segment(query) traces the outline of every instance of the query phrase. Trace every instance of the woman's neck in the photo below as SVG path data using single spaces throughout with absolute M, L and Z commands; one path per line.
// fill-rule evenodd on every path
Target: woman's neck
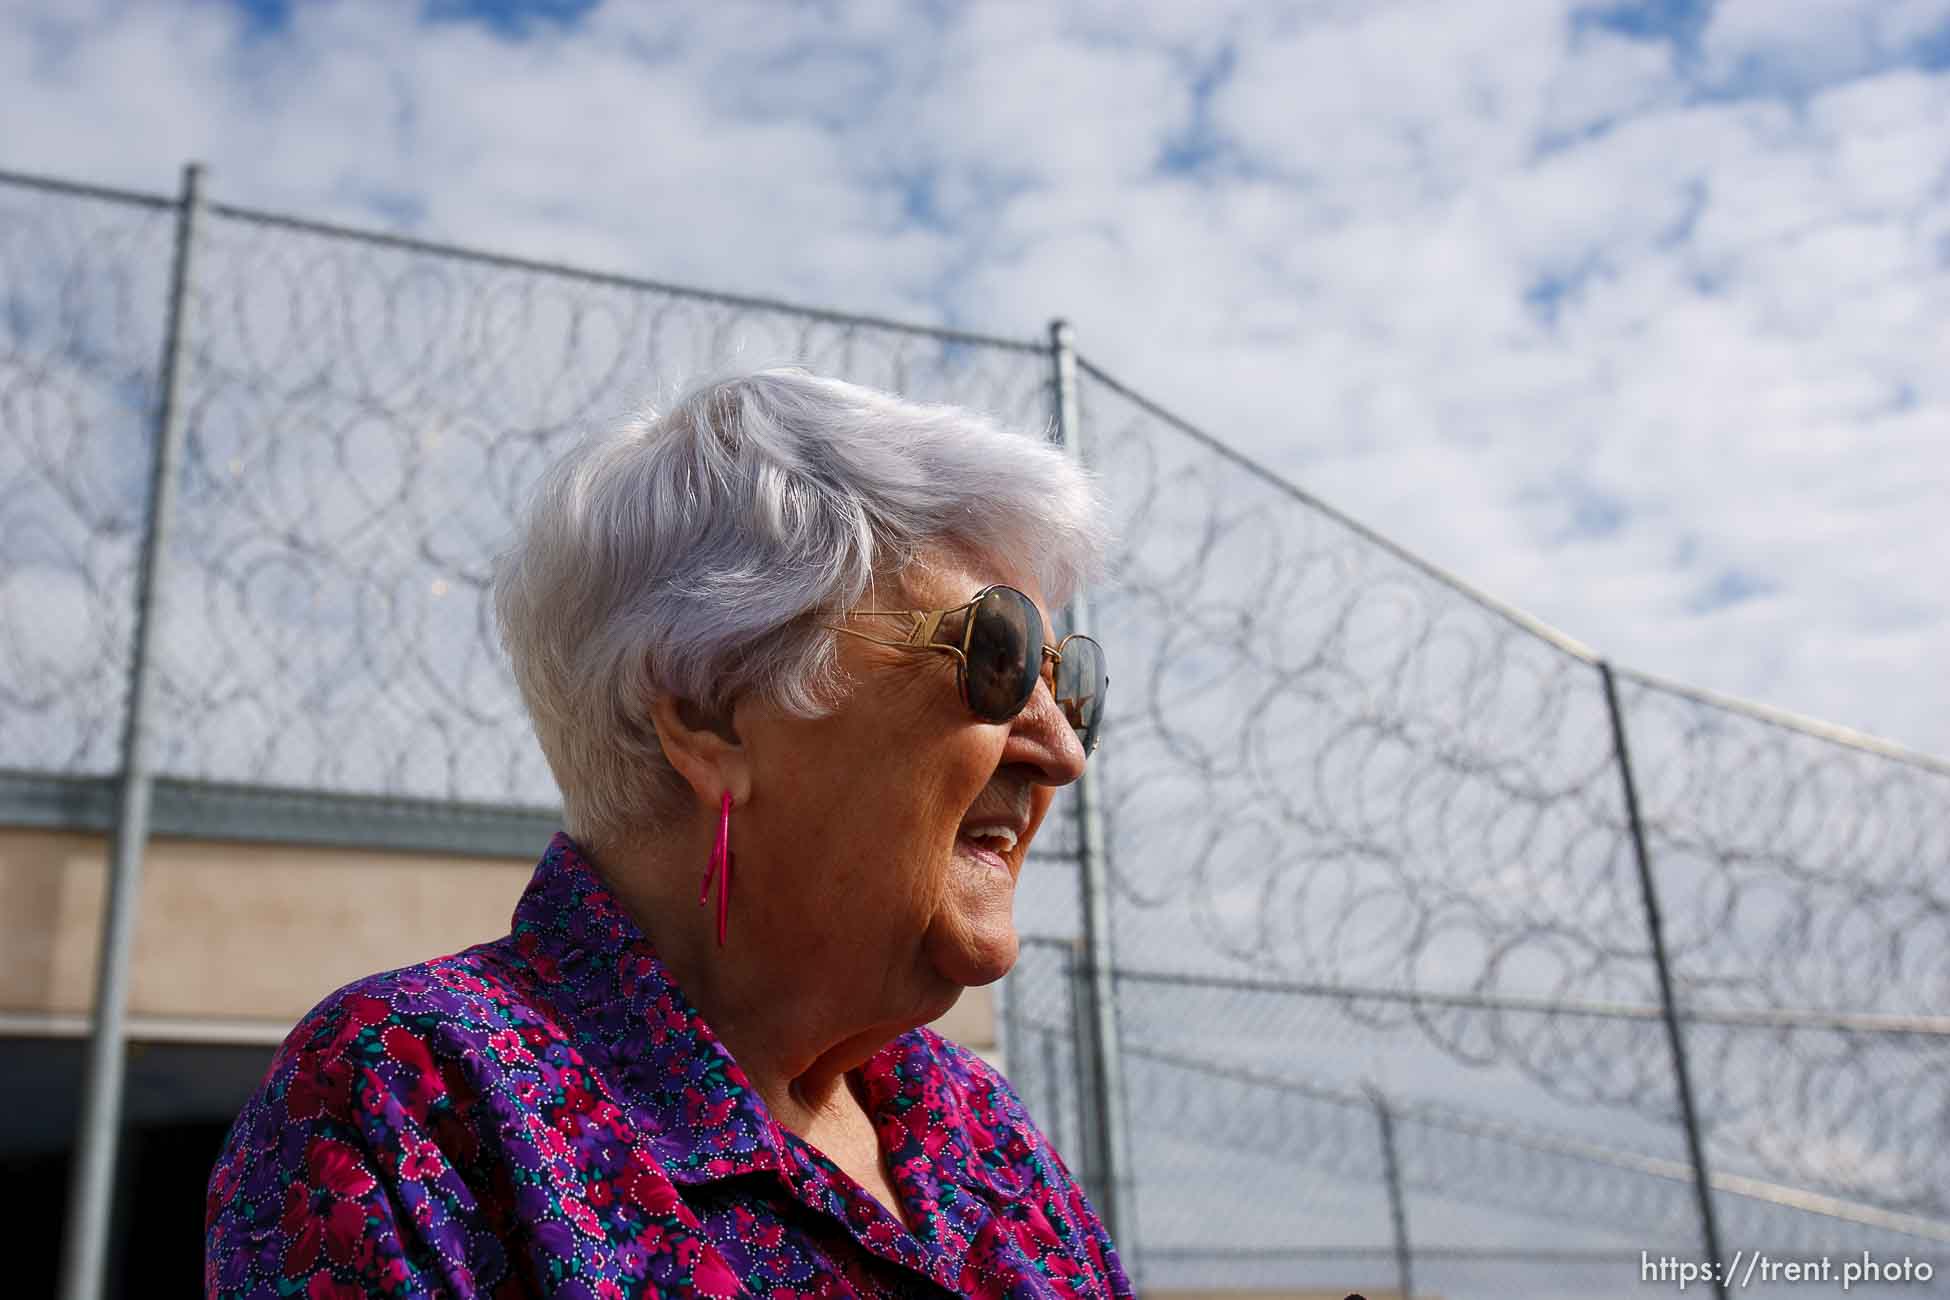
M 846 1086 L 846 1075 L 910 1025 L 896 1021 L 877 1022 L 856 1003 L 856 989 L 834 989 L 806 974 L 820 968 L 803 950 L 765 941 L 763 909 L 753 900 L 738 899 L 725 948 L 717 948 L 715 931 L 691 895 L 686 905 L 688 875 L 650 850 L 606 852 L 595 866 L 649 942 L 667 971 L 738 1064 L 775 1119 L 785 1128 L 806 1137 L 839 1123 L 851 1124 L 865 1112 Z

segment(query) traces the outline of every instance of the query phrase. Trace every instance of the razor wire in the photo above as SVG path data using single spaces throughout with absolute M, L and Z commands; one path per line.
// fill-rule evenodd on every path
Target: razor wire
M 1590 652 L 1459 584 L 1083 363 L 1081 414 L 1120 542 L 1092 609 L 1115 679 L 1100 754 L 1112 890 L 1112 952 L 1137 1177 L 1135 1259 L 1151 1276 L 1291 1281 L 1321 1258 L 1368 1270 L 1386 1242 L 1370 1076 L 1384 1066 L 1411 1207 L 1432 1260 L 1472 1259 L 1478 1277 L 1552 1258 L 1566 1225 L 1592 1228 L 1590 1251 L 1618 1249 L 1626 1232 L 1690 1247 L 1674 1081 L 1606 708 Z M 573 441 L 728 366 L 794 362 L 917 398 L 977 407 L 1021 428 L 1049 427 L 1049 356 L 1043 347 L 560 268 L 211 204 L 199 251 L 187 400 L 189 434 L 159 652 L 158 769 L 179 780 L 541 807 L 556 797 L 500 657 L 488 595 L 492 560 L 537 473 Z M 1926 1240 L 1950 1215 L 1943 1118 L 1950 1110 L 1950 779 L 1944 768 L 1619 672 L 1714 1188 L 1728 1232 L 1822 1247 Z M 172 226 L 167 200 L 0 179 L 0 768 L 70 778 L 112 768 L 128 668 L 131 582 Z M 1044 826 L 1018 903 L 1026 946 L 1002 1001 L 1010 1077 L 1061 1151 L 1079 1147 L 1088 1061 L 1071 945 L 1081 932 L 1069 818 Z
M 1588 660 L 1518 624 L 1305 499 L 1218 455 L 1091 369 L 1084 404 L 1098 442 L 1118 449 L 1102 466 L 1125 542 L 1109 584 L 1095 595 L 1099 620 L 1126 662 L 1105 731 L 1120 965 L 1182 974 L 1260 978 L 1552 1003 L 1656 1003 L 1657 995 L 1602 694 Z M 1353 1013 L 1378 1030 L 1413 1019 L 1449 1053 L 1477 1064 L 1524 1060 L 1547 1085 L 1573 1098 L 1670 1108 L 1666 1070 L 1642 1068 L 1656 1041 L 1630 1034 L 1572 1058 L 1526 1029 L 1407 1000 L 1358 1002 Z
M 1628 1132 L 1672 1172 L 1685 1171 L 1671 1056 L 1596 658 L 1346 520 L 1084 363 L 1083 406 L 1125 543 L 1094 606 L 1123 666 L 1105 741 L 1120 1021 L 1127 1057 L 1165 1049 L 1257 1065 L 1308 1056 L 1347 1099 L 1369 1066 L 1354 1042 L 1486 1073 L 1521 1113 L 1574 1111 L 1594 1150 Z M 1927 1243 L 1950 1231 L 1950 1159 L 1938 1139 L 1950 1107 L 1950 950 L 1945 893 L 1950 787 L 1943 770 L 1633 678 L 1625 709 L 1698 1099 L 1709 1170 L 1806 1194 L 1844 1217 L 1805 1216 L 1713 1188 L 1731 1232 L 1765 1223 L 1785 1245 L 1868 1239 L 1882 1231 L 1854 1221 L 1908 1224 Z M 1629 1221 L 1648 1233 L 1695 1220 L 1686 1183 L 1658 1180 L 1659 1214 L 1627 1199 L 1630 1180 L 1607 1165 L 1579 1166 L 1582 1194 L 1480 1151 L 1457 1159 L 1478 1198 L 1543 1186 L 1527 1233 L 1541 1246 L 1544 1212 L 1572 1206 L 1585 1222 Z M 1266 1107 L 1157 1089 L 1148 1067 L 1127 1067 L 1132 1130 L 1167 1134 L 1212 1113 L 1251 1116 L 1231 1145 L 1267 1150 Z M 1439 1145 L 1412 1113 L 1398 1124 L 1411 1184 Z M 1179 1175 L 1139 1156 L 1138 1205 L 1170 1193 Z M 1316 1125 L 1299 1124 L 1299 1148 L 1333 1150 Z
M 476 259 L 304 227 L 213 207 L 198 290 L 194 412 L 165 653 L 164 770 L 173 775 L 388 794 L 551 804 L 555 795 L 507 674 L 492 621 L 491 566 L 530 485 L 573 441 L 730 364 L 791 361 L 934 397 L 948 393 L 1014 422 L 1035 421 L 1044 407 L 1041 354 L 973 346 L 946 337 Z
M 1684 1162 L 1450 1104 L 1396 1100 L 1390 1107 L 1403 1157 L 1401 1179 L 1417 1206 L 1433 1196 L 1473 1207 L 1486 1231 L 1469 1239 L 1480 1245 L 1496 1239 L 1496 1219 L 1480 1209 L 1513 1211 L 1515 1223 L 1542 1221 L 1560 1225 L 1554 1248 L 1642 1250 L 1690 1257 L 1696 1253 L 1691 1171 Z M 1128 1047 L 1129 1081 L 1135 1104 L 1182 1117 L 1181 1134 L 1209 1146 L 1307 1169 L 1346 1186 L 1377 1186 L 1384 1176 L 1375 1130 L 1375 1097 L 1369 1093 L 1171 1053 Z M 1717 1191 L 1731 1239 L 1799 1257 L 1867 1248 L 1884 1257 L 1950 1243 L 1950 1225 L 1849 1219 L 1850 1207 L 1810 1200 L 1794 1189 L 1729 1178 Z M 1266 1239 L 1263 1225 L 1216 1212 L 1200 1222 L 1179 1211 L 1176 1240 L 1160 1231 L 1146 1236 L 1146 1249 L 1212 1248 L 1230 1238 L 1242 1255 Z M 1439 1236 L 1423 1245 L 1433 1253 L 1469 1243 Z
M 142 524 L 140 502 L 152 425 L 174 221 L 170 204 L 91 192 L 68 193 L 23 185 L 0 188 L 0 441 L 0 737 L 0 766 L 61 775 L 103 775 L 115 768 L 122 729 L 133 631 L 134 572 Z
M 1373 1087 L 1295 1073 L 1331 1061 L 1338 1042 L 1367 1032 L 1347 1022 L 1345 990 L 1281 994 L 1278 1018 L 1241 1012 L 1236 1003 L 1260 996 L 1194 979 L 1169 981 L 1172 991 L 1202 990 L 1201 1002 L 1174 1008 L 1190 1027 L 1175 1047 L 1123 1044 L 1129 1107 L 1147 1134 L 1138 1239 L 1153 1284 L 1278 1285 L 1277 1258 L 1293 1268 L 1335 1266 L 1347 1286 L 1383 1287 L 1384 1166 L 1375 1106 L 1389 1104 L 1399 1145 L 1416 1259 L 1464 1260 L 1471 1276 L 1488 1278 L 1545 1264 L 1567 1252 L 1594 1267 L 1586 1294 L 1628 1293 L 1637 1277 L 1616 1263 L 1639 1252 L 1698 1258 L 1692 1169 L 1670 1143 L 1630 1143 L 1616 1136 L 1460 1103 L 1428 1100 L 1423 1080 L 1383 1097 Z M 1872 1251 L 1880 1259 L 1940 1251 L 1950 1243 L 1950 1224 L 1732 1173 L 1720 1173 L 1714 1187 L 1726 1239 L 1784 1259 Z M 1039 942 L 1024 952 L 1021 971 L 1032 978 L 1014 1038 L 1029 1047 L 1011 1075 L 1057 1142 L 1082 1099 L 1069 1085 L 1070 1006 L 1060 993 L 1075 976 L 1069 945 Z M 1132 1009 L 1131 985 L 1154 982 L 1128 973 L 1120 978 L 1120 1005 Z M 1277 1044 L 1250 1061 L 1241 1040 Z M 1598 1281 L 1604 1259 L 1614 1262 L 1608 1281 Z
M 1686 991 L 1702 1121 L 1723 1167 L 1950 1221 L 1950 1148 L 1942 1139 L 1950 1104 L 1950 804 L 1950 768 L 1921 758 L 1878 753 L 1781 720 L 1745 713 L 1646 678 L 1626 679 L 1620 690 L 1639 768 L 1649 847 L 1667 909 L 1667 941 L 1675 978 Z M 1772 1007 L 1802 1011 L 1792 1024 L 1768 1023 Z

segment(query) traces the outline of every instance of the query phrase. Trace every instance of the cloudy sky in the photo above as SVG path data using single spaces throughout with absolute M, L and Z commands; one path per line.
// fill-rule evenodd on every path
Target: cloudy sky
M 673 280 L 1028 337 L 1061 313 L 1099 364 L 1356 516 L 1626 664 L 1950 753 L 1950 237 L 1950 0 L 1538 0 L 1104 4 L 600 4 L 556 0 L 0 2 L 0 167 L 171 192 L 182 160 L 206 160 L 220 198 Z

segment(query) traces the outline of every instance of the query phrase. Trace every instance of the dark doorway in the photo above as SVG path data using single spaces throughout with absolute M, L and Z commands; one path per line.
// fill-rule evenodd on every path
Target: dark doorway
M 275 1050 L 271 1047 L 132 1042 L 128 1055 L 123 1136 L 119 1149 L 107 1291 L 110 1296 L 200 1295 L 204 1196 L 209 1172 L 235 1114 L 262 1080 Z M 56 1293 L 86 1044 L 78 1039 L 0 1038 L 0 1178 L 13 1194 L 11 1238 L 33 1246 L 14 1253 L 9 1292 L 28 1296 Z

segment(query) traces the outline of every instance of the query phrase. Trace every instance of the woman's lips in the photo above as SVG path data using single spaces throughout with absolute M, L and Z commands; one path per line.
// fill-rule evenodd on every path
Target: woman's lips
M 965 835 L 957 835 L 956 848 L 958 853 L 980 861 L 1007 874 L 1012 874 L 1008 861 L 986 842 L 975 840 Z

